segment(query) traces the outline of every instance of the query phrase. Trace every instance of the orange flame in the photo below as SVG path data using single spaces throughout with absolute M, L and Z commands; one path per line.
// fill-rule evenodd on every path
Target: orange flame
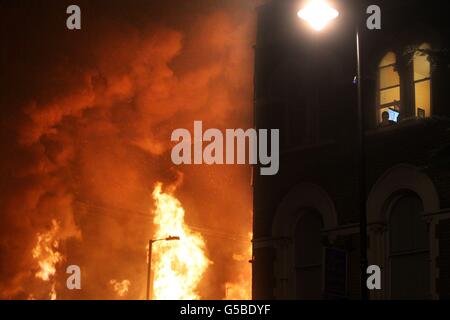
M 51 289 L 49 296 L 50 300 L 56 300 L 57 296 L 56 290 L 55 287 L 55 283 L 53 283 Z
M 236 282 L 227 282 L 225 285 L 225 291 L 226 289 L 225 298 L 227 300 L 251 300 L 251 292 L 252 286 L 251 279 L 251 265 L 248 261 L 252 259 L 252 245 L 251 241 L 252 237 L 252 233 L 249 233 L 249 244 L 245 250 L 246 252 L 243 254 L 233 254 L 233 260 L 237 261 L 241 266 L 239 269 L 239 273 L 237 277 L 238 278 Z
M 155 242 L 153 246 L 152 263 L 152 268 L 154 276 L 153 285 L 153 299 L 175 299 L 179 300 L 196 299 L 201 298 L 197 292 L 197 287 L 210 262 L 205 253 L 205 244 L 204 240 L 200 234 L 192 231 L 185 225 L 184 220 L 185 212 L 180 202 L 171 194 L 162 192 L 162 183 L 158 182 L 155 187 L 153 193 L 153 198 L 155 201 L 156 207 L 154 211 L 154 223 L 157 228 L 153 238 L 160 239 L 169 236 L 177 236 L 181 240 L 173 241 L 161 241 Z
M 52 220 L 52 225 L 51 229 L 47 232 L 42 234 L 38 233 L 37 236 L 37 243 L 33 249 L 32 254 L 33 258 L 38 262 L 39 270 L 35 273 L 35 277 L 40 279 L 44 281 L 50 281 L 56 272 L 56 265 L 62 261 L 63 257 L 58 250 L 59 242 L 56 237 L 59 231 L 59 225 L 56 220 Z M 52 282 L 51 290 L 49 294 L 49 298 L 54 301 L 56 298 L 55 282 Z
M 113 279 L 109 281 L 111 282 L 110 283 L 113 287 L 114 292 L 116 292 L 119 297 L 123 297 L 124 296 L 128 293 L 130 284 L 130 281 L 128 280 L 118 281 L 114 279 Z

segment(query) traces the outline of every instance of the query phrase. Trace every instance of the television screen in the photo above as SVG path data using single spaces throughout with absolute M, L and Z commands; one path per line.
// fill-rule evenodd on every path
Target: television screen
M 398 120 L 399 112 L 391 109 L 388 109 L 389 115 L 389 120 L 393 121 L 398 122 Z

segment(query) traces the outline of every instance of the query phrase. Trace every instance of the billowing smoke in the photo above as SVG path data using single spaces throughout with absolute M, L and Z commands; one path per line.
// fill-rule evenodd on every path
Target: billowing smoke
M 208 166 L 174 167 L 170 159 L 170 133 L 177 128 L 192 128 L 193 120 L 203 120 L 204 127 L 229 128 L 251 128 L 254 2 L 238 0 L 173 1 L 163 4 L 144 1 L 76 1 L 82 11 L 82 31 L 68 31 L 65 26 L 67 1 L 4 2 L 1 6 L 2 35 L 0 89 L 1 122 L 0 199 L 0 298 L 46 299 L 57 293 L 57 299 L 80 298 L 110 299 L 121 297 L 139 299 L 145 297 L 146 245 L 152 234 L 152 188 L 157 180 L 169 185 L 182 173 L 183 181 L 176 192 L 186 211 L 187 223 L 204 236 L 211 264 L 199 291 L 202 298 L 224 298 L 226 283 L 238 282 L 241 265 L 233 256 L 247 251 L 249 244 L 247 235 L 251 228 L 251 203 L 250 168 L 245 166 Z M 57 252 L 57 258 L 53 258 L 56 272 L 45 281 L 37 275 L 44 272 L 33 256 L 33 251 L 48 256 Z M 72 264 L 80 265 L 82 275 L 82 290 L 67 291 L 65 267 Z M 49 248 L 36 248 L 46 242 Z

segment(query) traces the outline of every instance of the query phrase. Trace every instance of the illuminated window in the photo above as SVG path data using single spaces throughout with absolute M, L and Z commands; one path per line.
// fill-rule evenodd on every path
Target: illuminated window
M 431 114 L 431 87 L 430 64 L 428 54 L 422 50 L 430 49 L 430 46 L 428 44 L 424 44 L 419 47 L 419 49 L 414 55 L 414 61 L 413 65 L 414 71 L 415 104 L 416 116 L 422 118 L 429 117 Z
M 389 52 L 384 57 L 379 65 L 379 73 L 378 82 L 379 86 L 378 105 L 378 118 L 380 123 L 383 121 L 382 116 L 384 112 L 388 112 L 390 121 L 397 122 L 400 111 L 400 78 L 396 68 L 396 56 L 393 52 Z

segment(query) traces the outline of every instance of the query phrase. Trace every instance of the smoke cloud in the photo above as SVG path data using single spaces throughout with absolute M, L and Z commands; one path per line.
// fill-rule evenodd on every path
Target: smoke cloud
M 182 172 L 183 180 L 176 193 L 186 211 L 187 223 L 204 236 L 211 264 L 199 291 L 202 298 L 219 300 L 225 296 L 225 284 L 239 279 L 238 269 L 242 266 L 232 255 L 244 251 L 250 245 L 247 236 L 251 228 L 251 203 L 250 168 L 245 166 L 208 166 L 174 167 L 170 159 L 170 133 L 177 128 L 191 128 L 194 120 L 202 120 L 205 127 L 228 128 L 251 128 L 254 1 L 171 1 L 165 4 L 137 1 L 78 1 L 82 14 L 82 30 L 69 32 L 65 26 L 67 1 L 4 2 L 0 7 L 2 25 L 1 80 L 0 188 L 0 299 L 48 298 L 52 284 L 36 277 L 39 267 L 32 254 L 38 236 L 50 231 L 56 220 L 58 249 L 64 258 L 57 266 L 54 282 L 57 298 L 113 299 L 118 297 L 116 279 L 127 284 L 126 298 L 139 299 L 144 297 L 146 270 L 146 243 L 152 235 L 152 188 L 158 180 L 170 186 Z M 65 267 L 71 264 L 79 265 L 82 273 L 82 291 L 68 291 L 65 286 Z

